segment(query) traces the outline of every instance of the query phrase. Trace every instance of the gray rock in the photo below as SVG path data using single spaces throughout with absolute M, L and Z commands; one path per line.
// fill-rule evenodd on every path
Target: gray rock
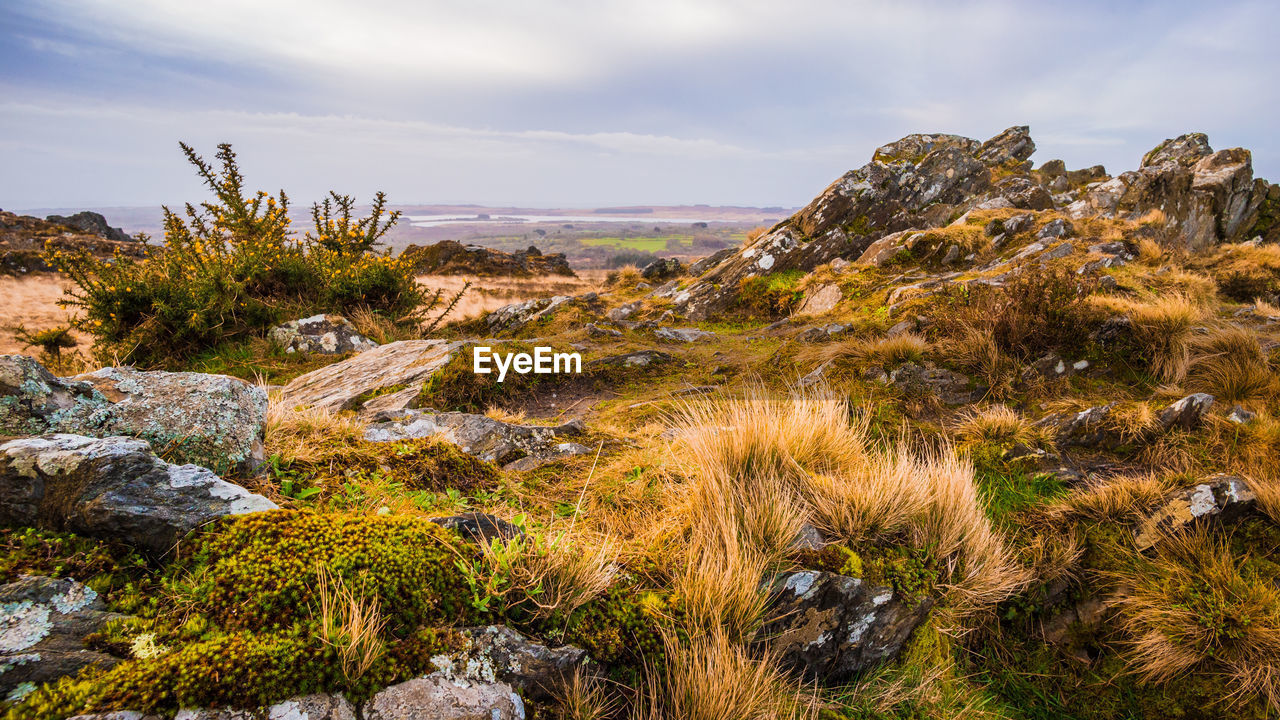
M 262 463 L 267 397 L 261 388 L 227 376 L 194 373 L 146 372 L 127 367 L 107 368 L 70 378 L 57 378 L 33 359 L 19 355 L 1 355 L 0 360 L 0 434 L 21 435 L 68 433 L 97 437 L 127 435 L 148 440 L 155 451 L 180 462 L 190 462 L 217 469 L 249 474 Z
M 607 327 L 602 327 L 593 323 L 587 323 L 584 328 L 590 336 L 599 337 L 622 337 L 622 332 L 616 329 Z
M 1052 416 L 1045 421 L 1057 424 L 1057 443 L 1063 446 L 1099 447 L 1111 447 L 1120 445 L 1122 440 L 1109 426 L 1107 422 L 1111 416 L 1115 403 L 1088 408 L 1082 411 L 1061 416 Z
M 162 716 L 154 715 L 145 715 L 137 711 L 124 710 L 108 712 L 87 714 L 73 716 L 67 720 L 163 720 Z
M 923 366 L 908 361 L 889 374 L 889 382 L 910 394 L 921 395 L 936 395 L 944 404 L 957 405 L 973 402 L 981 398 L 985 393 L 985 388 L 975 386 L 967 376 L 944 368 L 939 368 L 929 363 Z
M 395 418 L 369 424 L 366 428 L 364 438 L 371 442 L 392 442 L 407 439 L 432 437 L 457 446 L 463 451 L 480 459 L 508 467 L 527 458 L 532 458 L 534 463 L 525 462 L 513 469 L 526 470 L 557 459 L 591 452 L 589 447 L 563 439 L 582 435 L 582 425 L 576 421 L 557 426 L 522 425 L 507 423 L 482 415 L 457 412 L 436 412 L 425 410 L 407 410 Z
M 1256 413 L 1236 404 L 1227 416 L 1227 420 L 1236 424 L 1243 425 L 1252 422 L 1256 417 Z
M 590 361 L 585 366 L 589 368 L 597 368 L 603 366 L 625 368 L 641 368 L 673 361 L 673 356 L 663 352 L 651 350 L 645 350 L 636 352 L 604 357 Z
M 216 709 L 185 709 L 178 712 L 173 720 L 356 720 L 357 714 L 354 705 L 340 695 L 314 694 L 289 699 L 265 708 L 254 710 Z
M 1046 223 L 1038 232 L 1036 236 L 1038 240 L 1044 241 L 1061 238 L 1070 237 L 1074 235 L 1074 226 L 1069 221 L 1059 218 Z
M 1029 213 L 1012 216 L 1003 221 L 1003 233 L 1010 235 L 1015 235 L 1030 230 L 1035 222 L 1035 216 Z
M 1187 527 L 1201 519 L 1212 518 L 1227 521 L 1240 516 L 1254 508 L 1256 501 L 1256 496 L 1243 478 L 1227 475 L 1215 475 L 1201 481 L 1194 486 L 1178 490 L 1170 494 L 1162 505 L 1139 522 L 1134 530 L 1135 544 L 1140 551 L 1153 546 L 1163 537 Z
M 475 512 L 470 512 L 446 517 L 431 518 L 430 522 L 457 533 L 470 542 L 487 545 L 496 538 L 504 541 L 524 537 L 524 533 L 520 527 L 491 514 Z
M 941 262 L 945 265 L 949 265 L 954 263 L 960 259 L 960 250 L 958 246 L 953 244 L 947 250 Z
M 1022 209 L 1037 210 L 1047 210 L 1053 208 L 1053 199 L 1045 188 L 1027 176 L 1014 176 L 1001 181 L 997 190 L 1002 198 L 1008 200 L 1008 206 Z
M 770 607 L 760 633 L 778 654 L 779 663 L 809 679 L 832 685 L 845 682 L 861 670 L 894 657 L 912 632 L 927 616 L 934 603 L 932 597 L 904 598 L 890 587 L 870 586 L 860 579 L 825 572 L 807 570 L 780 574 L 770 588 Z
M 522 700 L 509 684 L 448 677 L 444 672 L 437 672 L 389 687 L 374 695 L 363 707 L 363 720 L 525 720 L 525 711 Z
M 840 287 L 833 282 L 811 289 L 805 296 L 796 312 L 799 315 L 821 315 L 829 312 L 834 309 L 843 297 Z
M 1198 426 L 1216 400 L 1213 396 L 1205 393 L 1194 393 L 1175 402 L 1160 412 L 1159 417 L 1160 425 L 1166 430 L 1177 428 L 1189 430 Z
M 87 233 L 116 241 L 133 242 L 134 238 L 119 228 L 111 227 L 103 215 L 92 211 L 83 211 L 70 216 L 50 215 L 46 217 L 47 221 L 75 229 Z
M 685 343 L 690 343 L 709 338 L 714 337 L 714 333 L 693 328 L 675 328 L 659 327 L 654 330 L 654 335 L 660 339 Z
M 271 329 L 268 334 L 269 338 L 284 348 L 287 353 L 301 352 L 302 353 L 336 355 L 361 352 L 378 347 L 378 343 L 363 337 L 349 321 L 340 315 L 330 315 L 320 314 L 311 317 L 289 321 Z
M 1026 367 L 1021 374 L 1022 382 L 1030 382 L 1037 379 L 1054 380 L 1072 375 L 1076 369 L 1072 364 L 1065 361 L 1056 352 L 1052 352 L 1035 361 Z
M 436 664 L 447 677 L 506 683 L 518 691 L 524 699 L 542 702 L 552 701 L 565 682 L 577 672 L 591 672 L 590 660 L 585 650 L 569 645 L 562 646 L 554 649 L 533 641 L 506 626 L 492 625 L 482 627 L 464 628 L 459 631 L 467 641 L 466 647 L 460 652 L 450 656 L 448 667 L 441 662 Z
M 98 631 L 107 621 L 125 616 L 105 611 L 105 604 L 91 588 L 70 579 L 24 576 L 16 582 L 0 586 L 0 699 L 25 684 L 38 685 L 75 674 L 90 665 L 108 668 L 119 662 L 118 658 L 88 649 L 83 642 L 85 636 Z
M 620 322 L 629 319 L 639 308 L 641 303 L 637 301 L 631 303 L 625 304 L 609 310 L 606 314 L 607 318 L 615 322 Z
M 678 276 L 684 274 L 685 269 L 682 263 L 677 258 L 662 259 L 660 258 L 646 265 L 641 272 L 641 276 L 647 280 L 657 282 L 664 281 Z
M 720 264 L 720 263 L 736 254 L 737 248 L 730 247 L 719 250 L 712 254 L 693 263 L 688 270 L 689 274 L 695 276 L 699 276 Z
M 444 367 L 465 344 L 440 340 L 409 340 L 388 343 L 343 361 L 329 365 L 299 376 L 285 386 L 281 393 L 280 401 L 287 407 L 312 407 L 335 411 L 355 409 L 361 398 L 385 389 L 419 384 Z
M 221 516 L 276 509 L 275 503 L 222 479 L 205 468 L 193 465 L 172 465 L 155 457 L 146 441 L 123 437 L 93 438 L 65 433 L 12 440 L 0 445 L 0 523 L 42 527 L 120 541 L 156 554 L 164 554 L 189 531 Z

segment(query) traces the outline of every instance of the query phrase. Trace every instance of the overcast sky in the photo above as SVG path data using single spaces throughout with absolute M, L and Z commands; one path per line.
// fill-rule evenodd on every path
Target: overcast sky
M 234 143 L 251 184 L 309 201 L 330 188 L 367 198 L 376 189 L 388 190 L 393 203 L 463 202 L 549 206 L 680 203 L 802 205 L 841 173 L 866 162 L 876 146 L 911 132 L 952 132 L 984 139 L 1015 123 L 1031 125 L 1039 162 L 1060 156 L 1073 168 L 1103 162 L 1112 173 L 1135 167 L 1145 149 L 1190 129 L 1207 132 L 1214 147 L 1252 148 L 1256 173 L 1280 181 L 1279 2 L 883 2 L 776 0 L 454 0 L 340 2 L 336 0 L 6 0 L 0 8 L 0 208 L 175 204 L 203 195 L 176 147 L 183 139 L 209 154 L 220 140 Z

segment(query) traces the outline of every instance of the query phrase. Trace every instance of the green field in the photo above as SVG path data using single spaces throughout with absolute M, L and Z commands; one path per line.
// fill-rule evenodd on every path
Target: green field
M 692 247 L 692 235 L 671 235 L 670 236 L 614 237 L 583 238 L 579 241 L 586 246 L 611 246 L 619 248 L 653 253 L 667 250 L 668 239 L 677 239 L 683 246 Z

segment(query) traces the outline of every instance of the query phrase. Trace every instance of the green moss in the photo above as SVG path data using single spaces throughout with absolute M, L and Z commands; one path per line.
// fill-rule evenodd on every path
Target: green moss
M 1031 508 L 1065 496 L 1068 491 L 1066 484 L 1054 474 L 1029 471 L 1025 462 L 1008 463 L 1004 460 L 1005 450 L 997 446 L 986 444 L 975 446 L 973 456 L 977 472 L 978 485 L 988 516 L 999 525 L 1010 530 L 1016 529 L 1018 515 Z
M 136 593 L 138 586 L 149 582 L 150 570 L 144 557 L 124 545 L 79 536 L 72 533 L 55 532 L 30 528 L 0 528 L 0 584 L 12 583 L 20 576 L 26 574 L 61 578 L 68 577 L 84 583 L 104 597 L 113 608 L 126 612 L 136 611 L 140 600 Z
M 874 229 L 870 221 L 869 217 L 865 215 L 858 215 L 849 222 L 844 225 L 845 232 L 850 235 L 860 237 L 870 234 Z
M 296 497 L 307 488 L 334 489 L 347 482 L 376 479 L 414 491 L 440 491 L 450 489 L 466 492 L 494 488 L 501 476 L 495 467 L 460 450 L 457 446 L 430 438 L 414 438 L 394 442 L 378 443 L 361 440 L 339 443 L 306 459 L 296 459 L 274 456 L 267 466 L 274 480 L 292 490 L 284 494 Z
M 193 554 L 172 571 L 170 585 L 189 605 L 227 629 L 283 631 L 309 621 L 318 603 L 316 593 L 317 568 L 321 566 L 377 599 L 394 632 L 404 632 L 441 621 L 465 619 L 468 610 L 465 578 L 455 562 L 461 552 L 458 538 L 423 518 L 331 515 L 282 510 L 227 518 L 213 531 L 198 539 Z
M 903 545 L 875 545 L 868 543 L 856 551 L 839 544 L 829 544 L 817 551 L 800 551 L 794 558 L 804 568 L 824 571 L 863 579 L 867 584 L 891 587 L 903 597 L 916 598 L 930 594 L 941 578 L 941 571 L 929 548 L 919 548 Z
M 512 399 L 528 392 L 538 384 L 552 380 L 552 375 L 532 373 L 524 374 L 509 372 L 502 382 L 498 382 L 496 373 L 480 374 L 474 373 L 474 345 L 468 345 L 454 355 L 445 366 L 431 376 L 424 384 L 414 403 L 414 407 L 427 407 L 439 410 L 451 410 L 467 412 L 483 412 L 491 406 L 500 406 Z M 533 353 L 535 346 L 522 342 L 504 342 L 499 347 L 502 353 Z
M 734 308 L 750 315 L 771 318 L 779 317 L 788 313 L 795 308 L 803 297 L 803 293 L 797 289 L 798 284 L 806 275 L 805 271 L 793 269 L 766 275 L 747 278 L 740 281 L 739 288 L 735 301 Z

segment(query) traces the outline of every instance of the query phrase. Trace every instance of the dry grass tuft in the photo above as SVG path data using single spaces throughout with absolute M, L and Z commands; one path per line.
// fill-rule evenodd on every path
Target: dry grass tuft
M 1116 477 L 1075 491 L 1045 508 L 1043 513 L 1053 525 L 1062 525 L 1065 521 L 1081 519 L 1122 524 L 1130 522 L 1155 508 L 1175 486 L 1176 482 L 1150 475 Z
M 266 455 L 271 456 L 277 454 L 305 462 L 317 462 L 331 453 L 334 446 L 359 442 L 363 437 L 365 423 L 350 413 L 337 414 L 321 408 L 288 408 L 275 397 L 271 397 L 266 418 L 265 435 Z
M 627 265 L 608 272 L 605 281 L 606 286 L 612 288 L 630 288 L 642 281 L 641 269 L 634 265 Z
M 1228 545 L 1203 528 L 1169 537 L 1156 547 L 1156 557 L 1142 570 L 1117 573 L 1118 586 L 1125 588 L 1118 602 L 1124 626 L 1130 636 L 1129 653 L 1135 672 L 1149 681 L 1172 682 L 1194 668 L 1202 667 L 1226 675 L 1234 687 L 1232 699 L 1241 700 L 1254 695 L 1265 697 L 1275 709 L 1280 710 L 1280 589 L 1272 579 L 1242 572 L 1241 558 L 1234 557 Z
M 317 565 L 317 595 L 320 605 L 319 612 L 321 640 L 336 648 L 344 677 L 351 684 L 360 678 L 385 654 L 386 644 L 381 635 L 387 621 L 383 616 L 376 595 L 356 591 L 348 587 L 340 576 L 333 574 L 323 565 Z
M 1191 391 L 1209 393 L 1221 402 L 1236 403 L 1266 400 L 1274 396 L 1277 389 L 1277 379 L 1262 349 L 1260 339 L 1254 330 L 1235 325 L 1226 325 L 1212 331 L 1207 335 L 1195 337 L 1189 344 L 1191 356 L 1186 372 L 1185 387 Z
M 1179 382 L 1184 378 L 1190 361 L 1193 329 L 1208 318 L 1209 312 L 1205 305 L 1184 294 L 1176 293 L 1151 298 L 1145 301 L 1115 296 L 1094 296 L 1094 303 L 1112 313 L 1128 316 L 1133 324 L 1135 337 L 1140 351 L 1149 362 L 1152 370 L 1161 379 L 1168 382 Z
M 748 650 L 719 631 L 682 643 L 670 638 L 666 644 L 666 664 L 660 668 L 648 667 L 646 681 L 637 698 L 631 716 L 632 720 L 795 720 L 818 718 L 819 703 L 798 683 L 788 678 L 778 669 L 776 661 L 769 656 L 753 657 Z
M 548 617 L 558 612 L 569 613 L 607 591 L 617 573 L 618 547 L 611 539 L 573 536 L 567 530 L 552 536 L 550 532 L 544 537 L 527 533 L 524 538 L 503 542 L 496 540 L 490 544 L 481 546 L 485 571 L 481 574 L 487 584 L 486 596 L 500 599 L 510 607 L 522 606 L 535 617 Z
M 963 415 L 955 427 L 955 434 L 962 444 L 1002 444 L 1017 443 L 1029 446 L 1039 446 L 1049 441 L 1049 432 L 1034 425 L 1016 411 L 1004 405 L 992 405 L 986 407 L 975 409 Z
M 557 720 L 601 720 L 612 716 L 617 707 L 617 698 L 608 692 L 597 677 L 575 670 L 574 674 L 569 678 L 553 694 L 557 705 L 555 710 Z
M 769 231 L 769 226 L 758 226 L 746 231 L 743 243 L 743 247 L 749 246 Z

